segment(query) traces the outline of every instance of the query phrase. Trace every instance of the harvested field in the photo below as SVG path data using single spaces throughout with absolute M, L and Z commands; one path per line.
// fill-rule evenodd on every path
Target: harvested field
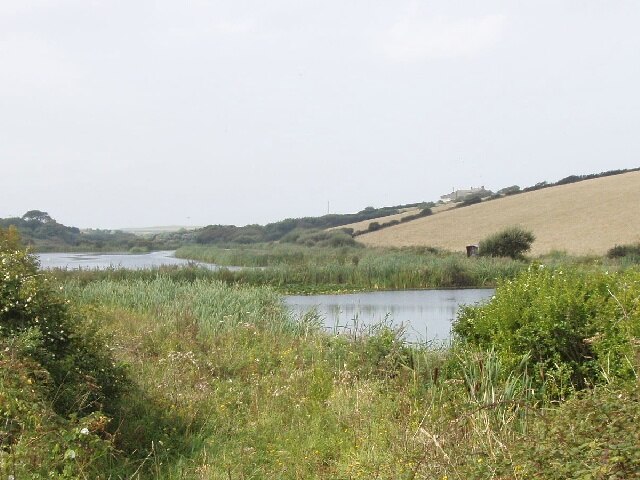
M 449 211 L 359 236 L 357 240 L 368 246 L 380 246 L 395 247 L 424 245 L 455 251 L 464 251 L 466 245 L 475 244 L 487 236 L 508 226 L 518 225 L 533 231 L 536 237 L 531 254 L 538 255 L 557 250 L 576 255 L 603 254 L 614 245 L 640 242 L 640 172 L 605 177 L 521 194 Z

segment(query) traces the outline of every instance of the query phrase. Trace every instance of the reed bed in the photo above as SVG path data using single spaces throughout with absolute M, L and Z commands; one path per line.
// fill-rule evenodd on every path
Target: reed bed
M 346 248 L 313 248 L 291 245 L 270 244 L 266 245 L 225 249 L 217 247 L 190 246 L 178 250 L 177 255 L 189 259 L 212 262 L 222 266 L 265 267 L 218 272 L 217 277 L 231 282 L 250 285 L 268 285 L 289 293 L 299 293 L 323 291 L 407 289 L 471 287 L 493 287 L 499 278 L 511 278 L 525 267 L 526 263 L 507 259 L 485 258 L 468 258 L 462 255 L 437 253 L 429 249 L 378 249 Z
M 166 276 L 160 275 L 151 280 L 133 279 L 120 281 L 100 280 L 82 287 L 79 282 L 71 281 L 65 286 L 69 294 L 80 301 L 90 303 L 94 302 L 125 309 L 131 312 L 154 315 L 159 321 L 164 322 L 187 317 L 193 318 L 201 334 L 215 334 L 228 329 L 236 328 L 242 324 L 247 323 L 277 332 L 287 329 L 295 330 L 297 324 L 287 316 L 279 295 L 270 289 L 259 287 L 242 289 L 216 281 L 197 279 L 192 282 L 177 282 Z

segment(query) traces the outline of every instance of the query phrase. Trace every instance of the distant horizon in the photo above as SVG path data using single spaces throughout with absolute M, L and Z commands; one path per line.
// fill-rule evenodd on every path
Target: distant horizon
M 440 196 L 437 200 L 427 200 L 409 201 L 393 205 L 368 205 L 353 211 L 347 212 L 333 212 L 316 215 L 309 215 L 298 217 L 286 216 L 273 221 L 260 224 L 246 224 L 242 225 L 235 223 L 210 223 L 198 225 L 188 224 L 140 225 L 132 226 L 110 227 L 87 227 L 70 224 L 60 220 L 53 214 L 47 210 L 37 209 L 48 213 L 57 222 L 67 226 L 79 228 L 81 230 L 106 230 L 130 232 L 135 233 L 139 231 L 143 232 L 148 231 L 171 232 L 183 229 L 188 230 L 193 230 L 203 228 L 210 225 L 230 225 L 240 227 L 250 225 L 266 225 L 269 223 L 275 223 L 290 218 L 321 217 L 327 215 L 344 215 L 356 213 L 370 207 L 378 208 L 391 207 L 432 202 L 436 203 L 440 200 Z M 540 183 L 548 183 L 551 187 L 555 183 L 573 176 L 581 176 L 598 175 L 612 171 L 623 170 L 613 175 L 623 175 L 640 169 L 640 167 L 630 167 L 628 168 L 615 168 L 599 172 L 579 173 L 574 173 L 561 178 L 550 180 L 542 180 L 530 185 L 517 185 L 522 189 L 533 187 Z M 476 188 L 484 188 L 495 193 L 501 189 L 513 186 L 518 184 L 512 184 L 494 188 L 486 188 L 486 185 L 476 186 L 470 186 Z M 0 216 L 0 218 L 21 218 L 27 211 L 35 209 L 28 209 L 19 215 L 7 216 Z M 465 190 L 465 188 L 459 188 L 454 186 L 452 191 Z M 587 181 L 591 179 L 579 180 L 582 181 Z

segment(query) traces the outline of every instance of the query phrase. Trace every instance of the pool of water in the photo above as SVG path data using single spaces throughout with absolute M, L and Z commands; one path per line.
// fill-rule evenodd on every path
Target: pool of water
M 403 329 L 405 340 L 413 342 L 445 342 L 450 338 L 452 323 L 460 307 L 485 302 L 493 296 L 495 289 L 453 289 L 443 290 L 388 291 L 333 295 L 285 296 L 285 302 L 295 317 L 300 317 L 309 313 L 318 315 L 323 321 L 325 328 L 338 332 L 350 332 L 366 330 L 374 325 L 382 323 Z
M 185 265 L 194 264 L 214 269 L 218 268 L 216 265 L 182 259 L 174 257 L 176 251 L 157 251 L 143 254 L 110 253 L 108 254 L 96 253 L 41 253 L 37 255 L 42 269 L 66 268 L 67 269 L 104 269 L 111 268 L 144 269 L 153 268 L 170 265 Z

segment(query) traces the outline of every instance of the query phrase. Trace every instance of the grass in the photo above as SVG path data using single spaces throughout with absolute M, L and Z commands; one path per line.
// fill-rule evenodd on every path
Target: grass
M 516 195 L 459 209 L 455 209 L 375 232 L 359 236 L 358 241 L 373 247 L 397 247 L 417 245 L 429 245 L 448 250 L 462 252 L 467 244 L 476 244 L 482 239 L 508 226 L 517 225 L 532 231 L 536 238 L 532 248 L 532 255 L 546 254 L 554 250 L 564 250 L 572 255 L 605 254 L 613 245 L 638 243 L 638 232 L 629 226 L 640 223 L 640 211 L 634 207 L 640 202 L 640 171 L 585 181 Z
M 270 289 L 227 286 L 219 282 L 199 281 L 187 284 L 160 277 L 154 280 L 102 281 L 83 286 L 71 282 L 65 287 L 69 298 L 86 305 L 98 305 L 99 315 L 113 336 L 115 352 L 134 367 L 138 384 L 145 397 L 156 399 L 156 407 L 176 414 L 157 434 L 163 448 L 147 446 L 145 475 L 154 478 L 479 478 L 496 477 L 526 478 L 542 471 L 535 453 L 540 449 L 569 463 L 564 469 L 570 477 L 580 467 L 557 442 L 559 433 L 550 418 L 561 419 L 564 411 L 597 411 L 605 403 L 613 409 L 614 389 L 606 387 L 560 408 L 537 400 L 524 362 L 514 367 L 506 365 L 495 352 L 460 346 L 445 350 L 405 346 L 393 330 L 386 328 L 358 337 L 329 336 L 318 330 L 312 319 L 303 325 L 294 323 L 285 315 L 278 297 Z M 588 444 L 605 432 L 612 439 L 616 432 L 623 435 L 621 460 L 607 462 L 611 471 L 633 468 L 634 417 L 620 418 L 617 430 L 609 428 L 606 414 L 588 428 L 587 423 L 566 447 Z M 628 413 L 638 415 L 637 388 L 614 390 L 630 400 L 619 407 Z M 605 451 L 593 452 L 592 470 L 597 472 Z M 153 410 L 136 413 L 148 421 L 158 414 Z
M 458 344 L 447 350 L 405 345 L 393 329 L 383 326 L 368 334 L 348 337 L 323 333 L 312 317 L 299 324 L 286 314 L 279 296 L 271 288 L 236 286 L 207 278 L 186 279 L 157 276 L 87 281 L 66 278 L 63 293 L 76 309 L 101 326 L 115 360 L 128 365 L 131 386 L 122 399 L 119 410 L 107 417 L 78 418 L 65 423 L 37 410 L 47 403 L 35 398 L 28 368 L 6 350 L 0 351 L 0 399 L 17 398 L 33 407 L 26 418 L 33 418 L 12 433 L 22 441 L 4 443 L 0 472 L 20 478 L 25 457 L 30 456 L 62 478 L 238 479 L 259 478 L 357 479 L 362 478 L 555 478 L 555 462 L 562 462 L 564 478 L 598 472 L 604 463 L 608 472 L 637 473 L 633 445 L 639 411 L 637 383 L 605 386 L 560 406 L 542 403 L 532 390 L 530 373 L 523 365 L 507 366 L 496 353 Z M 603 444 L 591 445 L 586 463 L 571 453 L 603 438 L 615 445 L 616 459 L 608 457 Z M 563 438 L 557 422 L 577 429 L 570 439 Z M 82 428 L 89 428 L 95 446 L 83 446 Z M 19 409 L 2 402 L 2 411 L 22 419 Z M 578 411 L 594 421 L 572 422 Z M 82 467 L 65 473 L 65 468 L 81 461 Z M 536 453 L 543 452 L 549 464 L 542 464 Z M 615 427 L 610 425 L 608 415 L 616 418 Z M 70 459 L 69 449 L 78 454 Z
M 457 254 L 439 253 L 427 248 L 378 249 L 348 248 L 313 248 L 288 244 L 259 244 L 261 245 L 229 248 L 206 246 L 183 247 L 177 252 L 180 257 L 215 263 L 221 266 L 244 266 L 241 270 L 222 268 L 214 271 L 196 266 L 185 267 L 169 266 L 144 270 L 111 269 L 99 270 L 54 270 L 55 276 L 62 280 L 72 278 L 86 284 L 97 280 L 152 280 L 160 274 L 176 281 L 193 282 L 197 280 L 220 281 L 228 285 L 247 286 L 269 286 L 279 293 L 290 294 L 340 293 L 363 291 L 438 288 L 495 287 L 500 280 L 513 278 L 528 267 L 527 261 L 488 257 L 472 258 Z M 608 271 L 624 270 L 638 263 L 634 256 L 610 259 L 594 256 L 572 257 L 563 252 L 555 251 L 534 261 L 553 267 L 561 266 Z
M 471 428 L 476 409 L 493 399 L 467 393 L 479 357 L 463 352 L 468 371 L 465 382 L 445 382 L 453 369 L 451 352 L 406 348 L 393 331 L 382 327 L 376 334 L 351 338 L 328 336 L 317 329 L 312 321 L 302 325 L 292 322 L 283 310 L 278 297 L 270 289 L 230 287 L 219 282 L 196 281 L 188 284 L 161 277 L 154 280 L 114 281 L 105 280 L 83 285 L 72 281 L 65 286 L 66 295 L 75 302 L 96 308 L 95 313 L 114 339 L 111 345 L 117 356 L 132 365 L 138 389 L 129 402 L 136 407 L 121 414 L 117 434 L 125 452 L 129 436 L 134 436 L 146 462 L 141 472 L 152 478 L 372 478 L 407 478 L 449 468 L 423 461 L 425 448 L 432 448 L 427 432 L 440 433 L 445 422 L 463 414 L 464 431 Z M 506 417 L 507 408 L 482 411 L 482 422 L 518 422 L 517 416 Z M 134 435 L 140 425 L 126 426 L 134 413 L 154 434 L 141 437 Z M 159 410 L 176 414 L 154 427 Z M 496 392 L 500 365 L 495 365 L 497 373 L 486 380 Z M 136 397 L 142 393 L 156 402 L 147 408 Z M 510 401 L 525 390 L 508 385 Z M 441 407 L 453 403 L 458 410 L 448 412 Z M 481 430 L 468 433 L 480 437 Z
M 467 287 L 493 287 L 499 278 L 511 278 L 527 265 L 523 262 L 493 258 L 468 258 L 462 255 L 438 253 L 426 248 L 399 249 L 327 248 L 310 248 L 291 245 L 263 244 L 256 246 L 228 249 L 206 246 L 195 246 L 183 247 L 177 251 L 177 256 L 221 265 L 251 267 L 268 267 L 219 272 L 216 276 L 229 282 L 248 285 L 268 285 L 282 292 L 295 293 L 337 292 L 345 291 Z

